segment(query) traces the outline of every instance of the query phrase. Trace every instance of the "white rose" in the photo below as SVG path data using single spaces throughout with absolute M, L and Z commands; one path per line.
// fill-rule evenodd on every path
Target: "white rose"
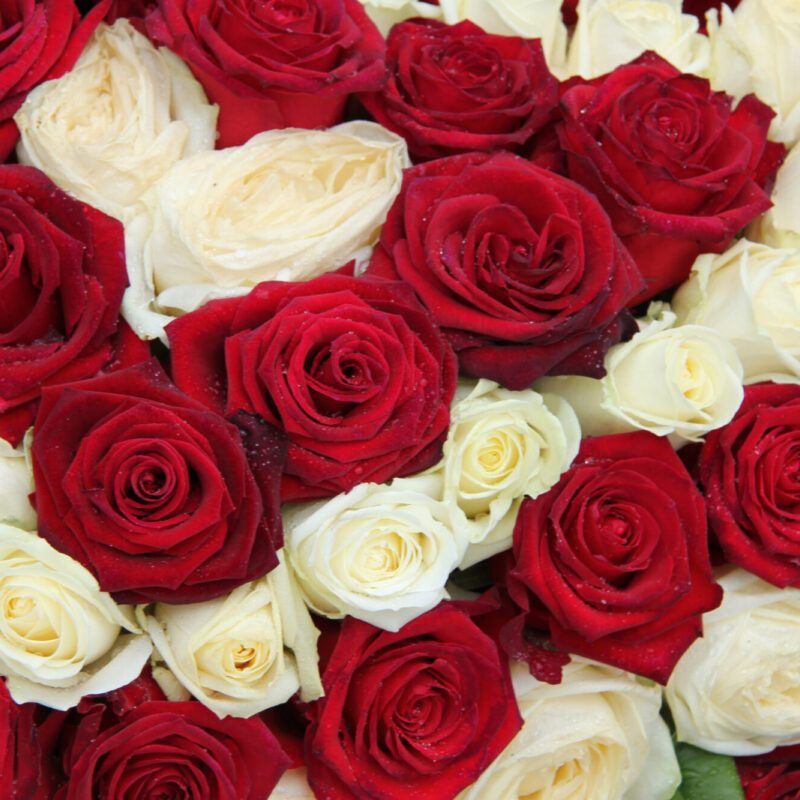
M 699 24 L 695 15 L 681 13 L 682 0 L 580 0 L 578 7 L 578 21 L 570 42 L 568 60 L 568 74 L 592 78 L 608 73 L 618 66 L 628 63 L 649 49 L 656 52 L 683 72 L 699 73 L 709 67 L 710 49 L 707 38 L 698 32 Z
M 741 569 L 727 568 L 717 577 L 724 590 L 723 602 L 719 608 L 703 616 L 703 637 L 696 640 L 680 659 L 664 692 L 674 719 L 678 738 L 712 752 L 736 756 L 763 754 L 777 746 L 800 744 L 800 590 L 791 588 L 780 589 Z
M 32 474 L 27 455 L 29 438 L 27 436 L 23 445 L 15 449 L 5 440 L 0 437 L 0 520 L 26 530 L 34 530 L 36 526 L 36 514 L 29 501 L 29 496 L 34 490 Z
M 307 781 L 307 771 L 305 767 L 298 767 L 300 768 L 291 769 L 284 773 L 270 796 L 270 800 L 315 800 L 315 796 Z
M 778 249 L 741 239 L 722 255 L 704 254 L 696 260 L 689 278 L 677 291 L 671 304 L 681 323 L 690 323 L 714 328 L 735 346 L 743 366 L 745 383 L 769 380 L 797 382 L 800 378 L 800 249 Z
M 120 636 L 121 628 L 139 634 L 131 607 L 118 606 L 107 593 L 101 592 L 95 579 L 82 565 L 56 550 L 34 533 L 0 523 L 0 674 L 6 676 L 9 691 L 16 703 L 34 702 L 61 710 L 75 706 L 83 696 L 111 691 L 136 679 L 150 655 L 151 645 L 146 636 Z
M 285 702 L 300 688 L 303 701 L 311 701 L 323 695 L 318 666 L 316 644 L 318 633 L 285 564 L 282 560 L 277 567 L 260 580 L 240 586 L 224 597 L 195 604 L 140 606 L 136 615 L 177 681 L 194 697 L 220 716 L 248 717 Z M 163 684 L 167 677 L 162 675 L 159 682 Z
M 441 461 L 431 472 L 441 483 L 433 488 L 434 497 L 443 501 L 452 515 L 451 527 L 469 540 L 469 546 L 460 566 L 467 567 L 511 547 L 517 512 L 524 496 L 535 497 L 551 488 L 572 462 L 579 448 L 581 433 L 575 413 L 561 398 L 551 395 L 543 396 L 532 390 L 509 391 L 488 380 L 476 382 L 462 381 L 451 414 L 451 422 Z
M 752 224 L 747 234 L 752 240 L 780 248 L 800 249 L 800 142 L 792 148 L 778 172 L 774 189 L 771 195 L 773 207 Z
M 60 186 L 91 205 L 123 221 L 132 214 L 143 192 L 175 162 L 190 154 L 214 148 L 218 107 L 209 104 L 201 87 L 184 63 L 166 48 L 156 48 L 123 18 L 111 26 L 100 23 L 74 68 L 59 79 L 46 82 L 30 92 L 15 118 L 21 136 L 17 151 L 20 162 L 38 167 Z
M 739 100 L 746 95 L 752 93 L 775 110 L 777 114 L 770 127 L 770 138 L 792 145 L 800 140 L 800 81 L 796 80 L 800 68 L 796 57 L 800 49 L 800 4 L 795 0 L 743 0 L 733 13 L 727 5 L 723 5 L 719 17 L 716 11 L 709 12 L 707 28 L 711 45 L 711 60 L 706 74 L 715 89 L 725 91 Z
M 441 18 L 441 8 L 437 5 L 417 0 L 360 0 L 367 14 L 379 29 L 385 38 L 392 26 L 407 19 L 418 17 L 437 19 Z
M 448 596 L 444 588 L 450 572 L 458 565 L 464 549 L 449 526 L 446 508 L 426 493 L 405 487 L 404 480 L 390 486 L 366 483 L 326 501 L 291 507 L 284 512 L 285 545 L 289 560 L 305 598 L 312 610 L 331 618 L 349 615 L 386 630 L 395 631 L 411 620 L 431 609 Z
M 573 657 L 573 661 L 565 667 L 562 683 L 555 685 L 542 683 L 533 678 L 524 664 L 512 663 L 512 680 L 524 724 L 513 740 L 473 785 L 459 794 L 457 800 L 521 800 L 534 797 L 541 800 L 670 800 L 680 782 L 680 773 L 666 724 L 660 717 L 661 691 L 657 685 L 646 685 L 633 676 L 620 670 Z
M 698 325 L 674 326 L 675 313 L 659 309 L 659 317 L 639 321 L 642 329 L 629 341 L 610 348 L 605 358 L 606 376 L 599 380 L 574 376 L 546 378 L 536 383 L 537 388 L 559 394 L 575 407 L 584 435 L 602 435 L 642 429 L 661 436 L 669 436 L 674 446 L 701 439 L 709 431 L 726 425 L 734 416 L 743 398 L 743 369 L 735 348 L 724 336 L 711 328 Z
M 541 39 L 546 60 L 551 70 L 558 71 L 564 64 L 566 55 L 567 32 L 561 13 L 562 0 L 439 0 L 445 22 L 452 25 L 467 18 L 489 33 L 531 39 Z
M 123 302 L 123 314 L 141 338 L 164 337 L 163 328 L 175 315 L 195 309 L 213 297 L 243 295 L 260 282 L 268 280 L 301 281 L 341 266 L 352 259 L 366 259 L 401 185 L 403 168 L 409 165 L 405 141 L 375 123 L 358 121 L 323 130 L 281 129 L 258 134 L 241 146 L 195 155 L 176 164 L 145 196 L 146 211 L 126 226 L 126 250 L 130 283 Z

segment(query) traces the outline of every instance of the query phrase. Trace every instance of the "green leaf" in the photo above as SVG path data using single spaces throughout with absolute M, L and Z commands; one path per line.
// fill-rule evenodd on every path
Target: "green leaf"
M 741 784 L 733 758 L 710 753 L 684 743 L 676 743 L 676 752 L 681 770 L 682 780 L 679 790 L 672 800 L 745 800 Z
M 677 790 L 672 799 L 673 800 L 685 800 L 685 798 L 683 794 L 682 794 L 680 790 Z

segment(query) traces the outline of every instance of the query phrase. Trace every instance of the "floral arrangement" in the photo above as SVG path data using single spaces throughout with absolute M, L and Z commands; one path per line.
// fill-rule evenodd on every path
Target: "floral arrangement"
M 0 800 L 395 800 L 795 800 L 800 797 L 800 15 L 798 0 L 746 0 L 727 4 L 670 0 L 199 0 L 0 0 L 0 778 Z

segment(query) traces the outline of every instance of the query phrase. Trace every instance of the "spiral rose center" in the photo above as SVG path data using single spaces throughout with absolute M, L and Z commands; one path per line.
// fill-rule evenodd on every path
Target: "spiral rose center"
M 454 42 L 438 53 L 435 59 L 439 64 L 441 70 L 452 83 L 464 89 L 479 88 L 495 80 L 503 71 L 503 61 L 497 52 L 488 47 L 465 46 L 459 42 Z
M 56 609 L 43 604 L 35 594 L 24 591 L 17 587 L 10 587 L 2 594 L 2 620 L 5 637 L 29 653 L 42 657 L 47 657 L 53 654 L 58 647 L 60 637 L 55 627 L 53 613 Z

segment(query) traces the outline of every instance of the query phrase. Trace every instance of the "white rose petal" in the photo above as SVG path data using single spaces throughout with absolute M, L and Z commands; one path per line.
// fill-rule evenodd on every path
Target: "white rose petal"
M 443 505 L 422 492 L 406 488 L 402 480 L 391 486 L 364 483 L 327 501 L 288 508 L 283 515 L 288 558 L 307 602 L 311 609 L 332 619 L 349 615 L 390 631 L 396 631 L 406 623 L 436 606 L 447 594 L 444 588 L 450 572 L 458 565 L 464 548 L 449 526 L 446 510 Z
M 703 616 L 704 636 L 695 641 L 678 662 L 665 691 L 679 739 L 713 752 L 736 756 L 763 754 L 778 746 L 800 744 L 800 590 L 791 588 L 779 589 L 740 569 L 726 568 L 717 577 L 725 593 L 721 607 Z
M 284 773 L 270 796 L 270 800 L 315 800 L 315 796 L 308 783 L 307 776 L 307 772 L 305 767 L 299 767 L 288 771 Z
M 512 663 L 512 679 L 524 725 L 508 746 L 473 785 L 459 794 L 457 800 L 521 800 L 532 797 L 545 800 L 670 800 L 680 782 L 680 774 L 666 725 L 660 717 L 661 691 L 657 685 L 645 685 L 633 676 L 620 670 L 573 657 L 573 661 L 565 667 L 562 683 L 554 685 L 539 682 L 529 674 L 526 664 Z
M 774 189 L 771 195 L 773 207 L 752 224 L 748 230 L 748 237 L 755 241 L 781 248 L 800 249 L 800 142 L 792 148 L 778 172 Z
M 111 26 L 100 23 L 74 68 L 60 78 L 46 82 L 30 92 L 15 118 L 21 136 L 17 151 L 20 162 L 38 167 L 60 186 L 95 207 L 125 222 L 134 213 L 142 193 L 176 161 L 190 154 L 213 149 L 216 133 L 217 106 L 209 104 L 201 86 L 194 78 L 186 65 L 166 48 L 156 48 L 123 18 Z
M 34 489 L 33 480 L 25 449 L 30 438 L 26 437 L 26 441 L 19 448 L 14 448 L 5 440 L 0 437 L 0 520 L 26 530 L 34 530 L 36 526 L 36 514 L 28 498 Z
M 608 73 L 617 67 L 630 62 L 646 51 L 651 50 L 656 52 L 683 72 L 699 73 L 709 67 L 710 49 L 707 38 L 698 32 L 699 24 L 695 15 L 682 13 L 682 0 L 580 0 L 578 7 L 578 21 L 570 42 L 567 69 L 568 74 L 592 78 Z
M 418 0 L 360 0 L 367 14 L 379 29 L 385 38 L 392 26 L 407 19 L 421 17 L 435 19 L 441 19 L 441 6 Z
M 122 629 L 140 634 L 130 607 L 118 606 L 108 594 L 100 591 L 96 580 L 85 568 L 69 557 L 57 551 L 34 533 L 0 523 L 0 674 L 6 676 L 9 692 L 17 703 L 34 702 L 60 709 L 72 708 L 86 694 L 106 692 L 126 684 L 137 677 L 150 655 L 151 645 L 145 636 L 119 636 Z

